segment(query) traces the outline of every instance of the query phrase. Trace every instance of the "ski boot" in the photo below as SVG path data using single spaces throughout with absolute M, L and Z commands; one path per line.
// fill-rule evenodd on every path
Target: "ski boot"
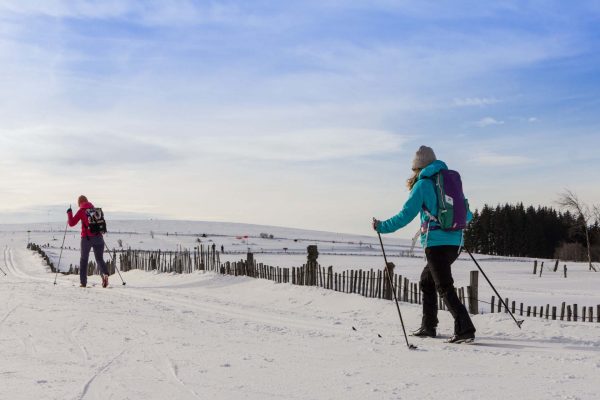
M 466 333 L 458 334 L 454 334 L 450 339 L 445 342 L 448 343 L 453 343 L 457 344 L 466 343 L 471 343 L 475 340 L 475 336 L 474 332 L 468 332 Z
M 436 328 L 431 328 L 421 327 L 417 330 L 412 332 L 410 336 L 421 337 L 426 337 L 435 338 L 436 336 Z

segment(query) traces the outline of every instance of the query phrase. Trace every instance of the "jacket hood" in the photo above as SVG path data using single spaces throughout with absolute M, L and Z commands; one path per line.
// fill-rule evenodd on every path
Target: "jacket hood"
M 436 160 L 431 163 L 422 170 L 419 175 L 419 179 L 428 178 L 436 174 L 442 170 L 447 170 L 448 168 L 446 164 L 442 161 L 440 160 Z
M 93 204 L 90 202 L 85 202 L 81 204 L 80 208 L 83 209 L 87 209 L 94 208 Z

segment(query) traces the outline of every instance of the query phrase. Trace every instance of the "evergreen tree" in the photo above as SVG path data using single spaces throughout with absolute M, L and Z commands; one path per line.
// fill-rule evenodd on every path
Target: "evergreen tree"
M 583 222 L 568 211 L 561 213 L 550 207 L 525 207 L 522 202 L 515 205 L 507 204 L 492 207 L 486 204 L 481 210 L 474 210 L 473 219 L 465 232 L 465 245 L 476 252 L 483 254 L 523 257 L 553 258 L 558 248 L 565 243 L 578 243 L 585 246 L 586 240 L 584 229 L 573 229 L 573 227 L 582 226 Z M 594 225 L 588 227 L 591 243 L 599 243 L 594 252 L 596 258 L 600 257 L 600 222 L 595 220 Z

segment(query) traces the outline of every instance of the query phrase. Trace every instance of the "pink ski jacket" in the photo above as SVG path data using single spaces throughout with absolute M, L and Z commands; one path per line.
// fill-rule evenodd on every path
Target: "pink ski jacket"
M 68 217 L 68 223 L 70 227 L 75 227 L 80 220 L 82 224 L 81 231 L 81 238 L 88 237 L 93 237 L 101 235 L 100 233 L 96 234 L 91 232 L 87 225 L 87 221 L 86 210 L 94 207 L 92 203 L 88 202 L 84 202 L 74 216 L 71 211 L 67 213 Z

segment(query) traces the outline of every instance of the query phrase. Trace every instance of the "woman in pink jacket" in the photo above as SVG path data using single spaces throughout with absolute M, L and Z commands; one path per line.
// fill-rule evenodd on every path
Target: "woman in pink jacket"
M 80 279 L 81 287 L 86 287 L 87 283 L 87 269 L 90 250 L 94 251 L 96 262 L 101 271 L 102 281 L 102 286 L 107 288 L 109 275 L 107 265 L 103 259 L 103 255 L 105 244 L 102 233 L 94 233 L 90 230 L 87 211 L 94 208 L 93 204 L 89 202 L 86 196 L 82 195 L 78 198 L 79 209 L 74 216 L 71 208 L 67 209 L 68 221 L 69 226 L 74 227 L 81 221 L 81 243 L 80 274 Z

